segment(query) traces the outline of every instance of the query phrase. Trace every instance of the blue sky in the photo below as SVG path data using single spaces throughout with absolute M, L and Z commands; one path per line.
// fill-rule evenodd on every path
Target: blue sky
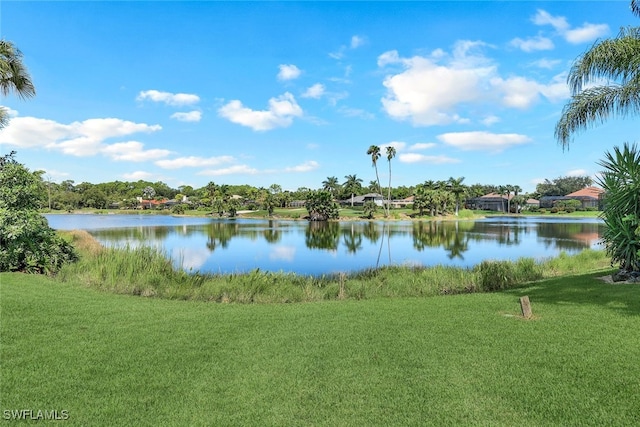
M 565 77 L 574 59 L 600 38 L 615 37 L 621 26 L 638 25 L 626 1 L 600 1 L 228 2 L 206 1 L 194 2 L 36 2 L 3 0 L 0 4 L 0 36 L 20 47 L 37 90 L 37 97 L 23 101 L 11 96 L 1 99 L 14 118 L 0 134 L 1 152 L 18 151 L 17 159 L 31 169 L 43 169 L 52 181 L 100 182 L 143 179 L 199 188 L 211 180 L 219 184 L 281 185 L 284 189 L 319 188 L 326 177 L 355 174 L 367 184 L 376 177 L 366 152 L 370 145 L 394 146 L 398 152 L 391 164 L 394 187 L 463 176 L 466 184 L 513 184 L 532 192 L 537 182 L 562 176 L 597 174 L 597 161 L 614 146 L 637 139 L 638 119 L 614 120 L 577 134 L 569 150 L 562 150 L 553 137 L 554 126 L 569 95 Z M 381 182 L 388 182 L 387 162 L 384 156 L 379 164 Z

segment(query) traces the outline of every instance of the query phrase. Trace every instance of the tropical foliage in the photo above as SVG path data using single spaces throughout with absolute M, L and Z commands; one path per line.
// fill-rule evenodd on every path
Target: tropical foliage
M 53 273 L 59 270 L 64 263 L 76 260 L 77 256 L 72 246 L 56 234 L 54 230 L 49 227 L 46 219 L 38 213 L 39 201 L 43 195 L 43 187 L 40 175 L 30 171 L 22 165 L 16 162 L 14 152 L 0 158 L 0 271 L 18 271 L 30 273 Z
M 309 221 L 325 221 L 329 219 L 336 219 L 339 217 L 338 206 L 333 200 L 332 194 L 328 191 L 324 190 L 320 190 L 314 191 L 308 193 L 305 203 L 306 208 L 309 214 Z
M 20 50 L 16 48 L 12 42 L 4 40 L 0 40 L 0 92 L 4 97 L 12 93 L 23 99 L 35 96 L 35 89 L 28 71 L 22 61 L 23 56 Z M 8 124 L 9 118 L 8 112 L 5 108 L 0 106 L 0 130 Z
M 574 133 L 595 124 L 603 122 L 612 116 L 624 117 L 629 114 L 637 114 L 640 110 L 640 27 L 623 27 L 615 38 L 598 41 L 586 52 L 575 61 L 567 78 L 573 97 L 565 107 L 555 129 L 555 135 L 562 147 L 568 147 Z M 640 18 L 640 6 L 638 0 L 632 0 L 631 5 L 632 12 Z M 598 83 L 603 80 L 613 83 L 603 85 Z
M 624 148 L 615 147 L 612 153 L 608 152 L 599 164 L 604 168 L 599 181 L 606 193 L 604 204 L 603 218 L 607 226 L 603 236 L 607 253 L 612 257 L 612 263 L 619 263 L 622 270 L 640 271 L 640 152 L 637 145 L 624 144 Z

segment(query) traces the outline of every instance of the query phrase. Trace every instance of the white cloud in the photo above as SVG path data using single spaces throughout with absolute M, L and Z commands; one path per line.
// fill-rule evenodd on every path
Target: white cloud
M 16 117 L 19 115 L 18 111 L 6 106 L 0 105 L 0 108 L 4 109 L 6 113 L 9 117 Z
M 554 68 L 562 62 L 561 60 L 553 60 L 544 58 L 539 60 L 538 60 L 531 63 L 531 65 L 541 68 L 548 69 L 552 69 Z
M 532 140 L 525 135 L 512 133 L 506 134 L 498 134 L 481 131 L 472 131 L 470 132 L 455 132 L 438 135 L 437 138 L 446 144 L 464 150 L 486 150 L 494 152 L 500 152 L 513 146 L 525 144 Z
M 501 94 L 503 104 L 509 107 L 521 109 L 526 109 L 539 100 L 541 95 L 554 102 L 568 98 L 570 94 L 568 86 L 565 81 L 563 75 L 557 75 L 548 84 L 544 84 L 522 77 L 511 77 L 505 80 L 499 77 L 493 78 L 490 83 Z
M 126 142 L 121 142 L 108 145 L 101 148 L 100 152 L 117 161 L 124 161 L 139 162 L 153 160 L 164 157 L 172 153 L 168 150 L 162 149 L 155 149 L 143 150 L 144 144 L 137 141 L 128 141 Z
M 487 126 L 490 126 L 501 121 L 502 120 L 498 117 L 494 115 L 490 115 L 486 117 L 480 122 Z
M 414 125 L 423 126 L 440 125 L 465 121 L 454 111 L 458 105 L 479 100 L 483 94 L 482 82 L 495 73 L 495 67 L 488 64 L 488 60 L 482 56 L 470 55 L 472 50 L 483 44 L 476 42 L 462 41 L 455 44 L 453 57 L 448 65 L 440 65 L 429 58 L 417 56 L 410 58 L 401 58 L 396 51 L 385 52 L 378 57 L 378 65 L 401 64 L 405 70 L 401 73 L 384 77 L 383 85 L 387 88 L 387 94 L 381 101 L 385 110 L 390 117 L 399 120 L 410 120 Z
M 609 27 L 605 24 L 595 24 L 585 23 L 582 27 L 574 29 L 568 30 L 564 35 L 567 41 L 573 44 L 578 44 L 593 41 L 609 33 Z
M 550 14 L 544 10 L 538 9 L 536 14 L 532 19 L 533 23 L 540 26 L 543 25 L 550 25 L 560 32 L 566 31 L 570 27 L 565 17 L 560 17 L 562 16 L 555 17 Z
M 566 176 L 571 177 L 577 177 L 588 176 L 589 174 L 587 170 L 583 169 L 573 169 L 575 170 L 571 170 L 566 173 Z
M 324 95 L 325 91 L 325 86 L 319 83 L 316 83 L 307 89 L 301 96 L 304 98 L 309 98 L 318 99 L 322 97 Z
M 153 174 L 143 171 L 137 171 L 130 173 L 126 173 L 122 175 L 125 179 L 134 181 L 141 180 L 146 180 L 154 176 L 153 175 Z
M 269 110 L 254 110 L 244 107 L 240 100 L 233 100 L 220 108 L 218 112 L 221 117 L 225 118 L 234 123 L 249 127 L 256 131 L 264 131 L 273 129 L 279 127 L 287 127 L 291 125 L 294 117 L 299 117 L 304 114 L 291 93 L 287 92 L 277 98 L 271 98 L 269 101 Z
M 384 144 L 379 145 L 382 156 L 382 157 L 386 157 L 386 149 L 387 147 L 391 147 L 395 148 L 397 152 L 401 151 L 405 148 L 407 144 L 404 142 L 396 141 L 392 141 L 392 142 Z
M 198 175 L 213 176 L 219 176 L 239 174 L 248 175 L 254 175 L 259 173 L 259 171 L 246 165 L 236 165 L 226 168 L 205 170 L 198 173 Z
M 510 45 L 520 49 L 526 52 L 538 51 L 543 50 L 550 50 L 554 48 L 554 45 L 551 39 L 541 36 L 536 36 L 526 39 L 516 38 L 511 41 Z
M 307 172 L 318 169 L 319 165 L 318 162 L 314 161 L 308 161 L 299 165 L 291 167 L 288 167 L 283 170 L 286 172 L 296 172 L 294 173 L 303 172 Z
M 411 151 L 415 151 L 426 150 L 432 148 L 433 148 L 438 144 L 432 143 L 416 143 L 411 145 L 408 149 Z
M 532 20 L 536 25 L 551 25 L 564 39 L 570 43 L 575 44 L 583 43 L 595 40 L 599 37 L 606 35 L 609 31 L 608 25 L 604 24 L 600 24 L 584 23 L 581 27 L 572 29 L 565 17 L 559 16 L 554 16 L 543 10 L 539 9 Z
M 417 163 L 440 164 L 449 164 L 460 163 L 460 160 L 442 155 L 438 156 L 429 156 L 417 153 L 403 153 L 398 156 L 400 162 L 405 163 Z
M 156 102 L 161 102 L 167 104 L 165 105 L 178 106 L 191 105 L 200 102 L 200 97 L 194 94 L 164 92 L 156 90 L 149 90 L 145 91 L 141 91 L 136 99 L 142 101 L 147 99 Z
M 170 117 L 179 121 L 188 122 L 198 122 L 201 120 L 202 114 L 200 111 L 194 110 L 195 111 L 185 112 L 177 112 L 171 115 Z
M 361 109 L 347 107 L 342 105 L 337 111 L 341 114 L 346 117 L 358 117 L 367 120 L 371 120 L 375 118 L 375 115 L 371 113 Z
M 279 72 L 277 76 L 278 80 L 284 81 L 291 80 L 298 78 L 301 74 L 301 70 L 296 66 L 292 64 L 280 64 L 279 67 Z
M 355 49 L 365 44 L 366 40 L 365 38 L 357 35 L 353 35 L 355 36 L 352 36 L 350 46 L 353 49 Z
M 165 169 L 177 169 L 185 167 L 208 167 L 221 165 L 227 163 L 231 163 L 235 161 L 234 157 L 230 156 L 222 156 L 205 158 L 199 157 L 191 156 L 189 157 L 182 157 L 170 160 L 160 160 L 155 162 L 156 165 Z
M 80 122 L 74 122 L 70 124 L 62 124 L 52 120 L 29 117 L 16 117 L 10 121 L 9 125 L 0 134 L 0 143 L 21 147 L 29 147 L 34 148 L 38 147 L 61 151 L 66 154 L 77 156 L 89 156 L 99 154 L 109 146 L 104 144 L 105 140 L 112 138 L 126 136 L 137 133 L 150 133 L 163 129 L 158 125 L 150 125 L 113 118 L 91 119 Z

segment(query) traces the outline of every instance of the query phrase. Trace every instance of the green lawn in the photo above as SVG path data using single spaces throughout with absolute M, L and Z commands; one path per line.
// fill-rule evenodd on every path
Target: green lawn
M 0 357 L 1 363 L 0 408 L 5 419 L 8 410 L 19 409 L 69 411 L 64 425 L 316 425 L 339 426 L 370 425 L 640 425 L 640 297 L 639 285 L 607 285 L 589 275 L 553 279 L 508 292 L 419 298 L 401 298 L 292 304 L 226 304 L 168 300 L 111 294 L 38 276 L 0 274 Z M 529 294 L 536 319 L 527 321 L 519 317 L 518 296 Z

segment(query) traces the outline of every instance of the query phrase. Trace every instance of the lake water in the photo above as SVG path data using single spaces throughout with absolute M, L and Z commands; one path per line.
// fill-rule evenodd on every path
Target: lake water
M 106 246 L 151 246 L 162 248 L 177 266 L 181 266 L 187 270 L 218 273 L 246 272 L 255 269 L 317 275 L 339 272 L 348 272 L 388 265 L 416 265 L 427 266 L 440 264 L 465 267 L 475 265 L 486 259 L 504 260 L 531 257 L 538 259 L 556 256 L 562 251 L 574 253 L 587 248 L 601 249 L 600 240 L 604 228 L 602 220 L 589 218 L 582 219 L 531 217 L 500 217 L 469 221 L 429 221 L 371 222 L 367 221 L 312 223 L 306 221 L 196 218 L 148 215 L 46 215 L 51 227 L 58 229 L 84 229 Z

